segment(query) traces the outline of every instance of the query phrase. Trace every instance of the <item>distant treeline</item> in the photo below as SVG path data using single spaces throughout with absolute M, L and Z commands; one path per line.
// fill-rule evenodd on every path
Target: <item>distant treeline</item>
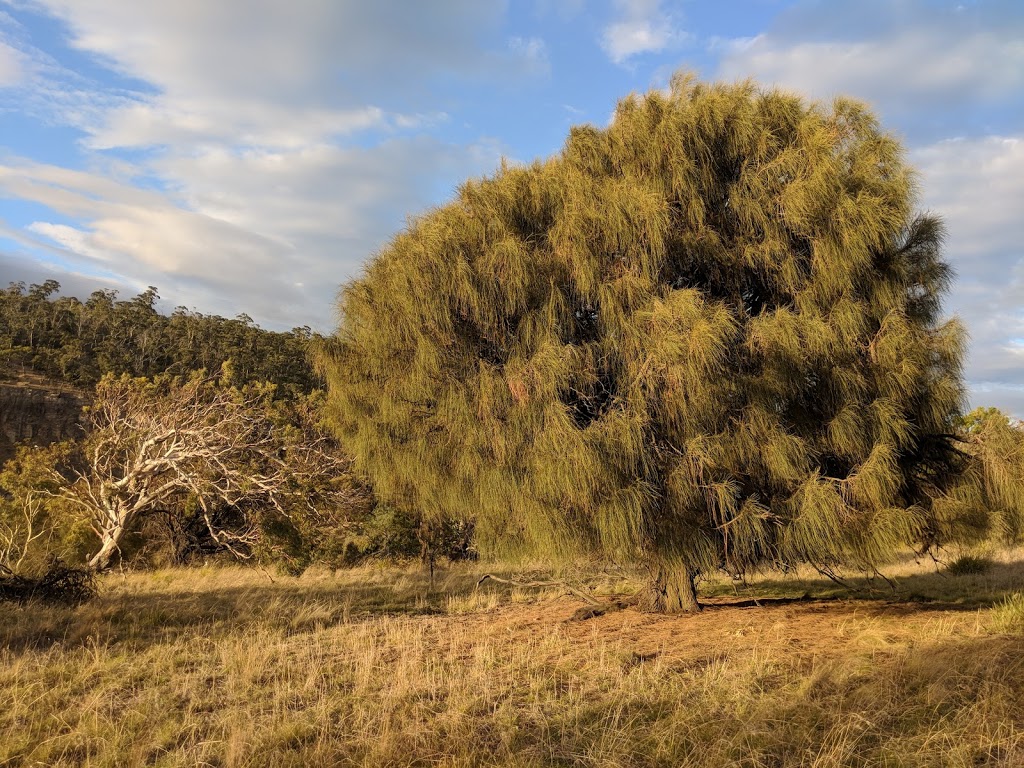
M 316 335 L 307 326 L 280 333 L 262 329 L 244 314 L 232 319 L 199 313 L 178 306 L 169 317 L 155 310 L 159 293 L 155 286 L 128 300 L 119 300 L 117 290 L 96 290 L 84 302 L 74 297 L 57 295 L 61 285 L 53 279 L 40 284 L 12 283 L 0 293 L 0 369 L 29 370 L 90 389 L 107 373 L 150 378 L 161 374 L 182 375 L 201 369 L 216 373 L 228 361 L 233 384 L 261 381 L 275 384 L 283 391 L 307 393 L 317 387 L 317 379 L 309 362 L 308 349 Z

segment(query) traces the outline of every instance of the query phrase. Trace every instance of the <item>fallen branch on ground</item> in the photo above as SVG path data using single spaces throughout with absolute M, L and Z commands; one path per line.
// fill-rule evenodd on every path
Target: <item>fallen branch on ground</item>
M 592 596 L 573 586 L 564 581 L 538 581 L 522 582 L 498 577 L 491 574 L 486 574 L 477 581 L 477 589 L 487 580 L 522 588 L 534 588 L 557 587 L 565 589 L 566 591 L 593 606 L 600 606 L 604 604 Z
M 557 587 L 564 589 L 570 594 L 588 603 L 573 613 L 572 620 L 586 620 L 623 609 L 637 604 L 638 600 L 637 594 L 620 600 L 602 601 L 561 580 L 551 581 L 536 581 L 522 582 L 498 577 L 491 574 L 486 574 L 477 581 L 477 589 L 487 580 L 522 588 L 534 588 Z
M 37 579 L 20 575 L 4 567 L 5 573 L 0 573 L 0 602 L 14 602 L 23 604 L 31 600 L 75 606 L 85 602 L 95 596 L 96 590 L 94 573 L 90 570 L 71 567 L 58 560 L 54 560 L 43 575 Z

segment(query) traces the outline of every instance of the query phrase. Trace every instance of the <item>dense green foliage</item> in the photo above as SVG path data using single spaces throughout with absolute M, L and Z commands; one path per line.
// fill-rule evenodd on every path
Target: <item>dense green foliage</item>
M 28 368 L 74 385 L 92 387 L 105 374 L 153 377 L 161 374 L 186 375 L 197 370 L 218 371 L 226 360 L 231 360 L 234 385 L 257 381 L 271 382 L 284 390 L 309 392 L 317 385 L 306 355 L 314 335 L 309 328 L 296 328 L 289 332 L 264 331 L 245 315 L 230 319 L 193 312 L 179 306 L 169 317 L 156 311 L 157 289 L 152 288 L 129 300 L 118 300 L 115 290 L 95 291 L 84 303 L 74 297 L 56 296 L 60 284 L 50 279 L 41 285 L 12 284 L 0 293 L 0 364 L 6 361 L 8 369 Z
M 1019 542 L 1024 536 L 1024 431 L 1020 422 L 1014 422 L 997 408 L 975 408 L 963 418 L 958 426 L 958 444 L 969 459 L 963 463 L 963 471 L 945 494 L 935 502 L 936 525 L 928 532 L 936 537 L 932 543 L 940 545 L 949 541 L 977 544 L 994 537 L 1007 542 Z
M 608 127 L 576 126 L 557 157 L 465 184 L 454 201 L 412 222 L 342 293 L 339 334 L 321 361 L 330 386 L 330 415 L 342 439 L 385 502 L 435 516 L 474 519 L 484 548 L 524 549 L 560 557 L 590 554 L 650 566 L 662 607 L 691 607 L 693 575 L 724 565 L 735 571 L 797 562 L 870 568 L 905 543 L 941 543 L 957 532 L 965 506 L 942 501 L 970 462 L 954 435 L 964 395 L 960 378 L 964 333 L 957 321 L 940 322 L 940 301 L 952 275 L 940 256 L 942 224 L 915 211 L 916 187 L 900 146 L 862 105 L 844 99 L 827 106 L 749 83 L 705 85 L 677 76 L 670 91 L 625 98 Z M 984 529 L 994 523 L 988 504 L 971 502 L 972 519 Z M 1004 511 L 1020 520 L 1021 504 L 1005 498 Z
M 96 545 L 96 540 L 87 520 L 70 501 L 60 498 L 59 493 L 67 479 L 62 473 L 67 471 L 77 446 L 71 443 L 57 443 L 46 447 L 22 446 L 0 469 L 0 568 L 35 574 L 44 571 L 50 558 L 55 557 L 71 563 L 83 563 Z

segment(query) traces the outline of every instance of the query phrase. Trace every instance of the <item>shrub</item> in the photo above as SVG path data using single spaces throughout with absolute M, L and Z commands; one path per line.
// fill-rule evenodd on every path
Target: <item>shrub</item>
M 946 572 L 951 575 L 958 576 L 966 576 L 983 574 L 989 571 L 993 565 L 993 561 L 989 557 L 981 555 L 961 555 L 946 566 Z

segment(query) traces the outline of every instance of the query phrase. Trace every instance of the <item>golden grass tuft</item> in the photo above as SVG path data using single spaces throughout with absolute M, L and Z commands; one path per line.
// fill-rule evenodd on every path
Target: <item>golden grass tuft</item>
M 1005 633 L 1014 633 L 1024 635 L 1024 592 L 1017 592 L 1008 596 L 994 607 L 992 611 L 992 625 L 995 631 Z

